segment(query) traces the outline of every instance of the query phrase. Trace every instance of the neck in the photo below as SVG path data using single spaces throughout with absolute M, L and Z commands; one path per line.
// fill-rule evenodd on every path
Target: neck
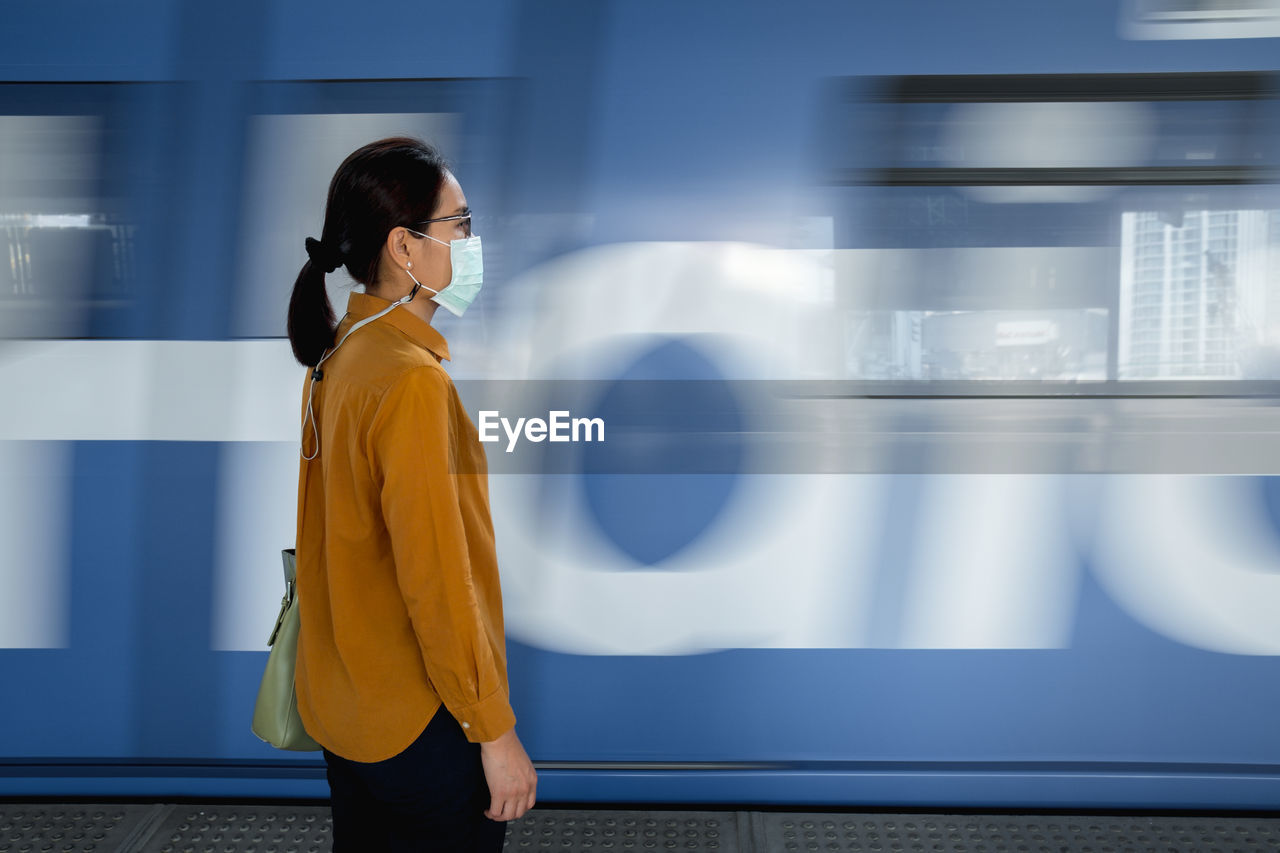
M 439 304 L 431 300 L 432 293 L 424 289 L 420 289 L 413 299 L 401 306 L 401 310 L 407 310 L 419 317 L 425 322 L 430 323 Z
M 440 306 L 430 298 L 435 294 L 426 288 L 422 286 L 410 301 L 401 305 L 399 310 L 406 310 L 430 324 L 435 312 Z M 376 290 L 366 289 L 369 294 L 390 301 L 395 301 L 408 295 L 413 286 L 411 282 L 409 287 L 397 294 L 390 294 L 381 289 Z

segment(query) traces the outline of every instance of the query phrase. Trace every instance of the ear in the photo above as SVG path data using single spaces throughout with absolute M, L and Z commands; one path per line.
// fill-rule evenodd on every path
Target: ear
M 405 269 L 411 259 L 408 247 L 408 240 L 412 238 L 404 227 L 395 227 L 389 232 L 385 244 L 385 248 L 391 262 L 401 270 Z

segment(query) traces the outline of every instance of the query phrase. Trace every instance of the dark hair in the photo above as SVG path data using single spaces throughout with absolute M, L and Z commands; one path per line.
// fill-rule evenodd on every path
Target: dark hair
M 340 164 L 330 183 L 320 241 L 307 240 L 308 257 L 294 284 L 288 311 L 287 331 L 295 357 L 304 365 L 316 366 L 326 349 L 334 344 L 335 316 L 324 285 L 325 272 L 344 263 L 352 278 L 368 287 L 376 285 L 382 246 L 392 228 L 432 218 L 448 165 L 438 151 L 424 141 L 409 137 L 393 137 L 370 143 L 353 152 Z

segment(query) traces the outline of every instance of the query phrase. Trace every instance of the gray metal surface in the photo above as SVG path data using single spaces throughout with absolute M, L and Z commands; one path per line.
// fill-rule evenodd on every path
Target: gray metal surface
M 506 851 L 558 851 L 562 853 L 614 853 L 618 851 L 713 851 L 717 853 L 779 853 L 861 851 L 884 853 L 1116 853 L 1124 851 L 1231 853 L 1280 853 L 1280 817 L 1133 816 L 814 813 L 746 811 L 665 811 L 537 808 L 507 826 Z M 0 853 L 103 851 L 111 853 L 328 853 L 331 849 L 332 825 L 328 805 L 182 805 L 44 804 L 0 803 Z

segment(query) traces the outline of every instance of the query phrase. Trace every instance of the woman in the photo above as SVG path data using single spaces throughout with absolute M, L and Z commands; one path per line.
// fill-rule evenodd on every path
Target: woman
M 309 258 L 293 285 L 287 328 L 295 356 L 311 369 L 304 388 L 302 452 L 296 549 L 300 628 L 295 682 L 300 716 L 307 731 L 323 748 L 331 794 L 335 851 L 500 851 L 507 821 L 521 817 L 535 802 L 536 774 L 514 730 L 515 717 L 509 702 L 502 606 L 482 446 L 441 361 L 449 358 L 446 340 L 429 324 L 439 304 L 460 316 L 479 290 L 482 270 L 479 238 L 470 234 L 470 211 L 460 186 L 436 150 L 418 139 L 392 137 L 361 147 L 341 163 L 330 184 L 321 239 L 305 241 Z M 365 290 L 350 294 L 346 314 L 335 328 L 323 276 L 343 264 Z

